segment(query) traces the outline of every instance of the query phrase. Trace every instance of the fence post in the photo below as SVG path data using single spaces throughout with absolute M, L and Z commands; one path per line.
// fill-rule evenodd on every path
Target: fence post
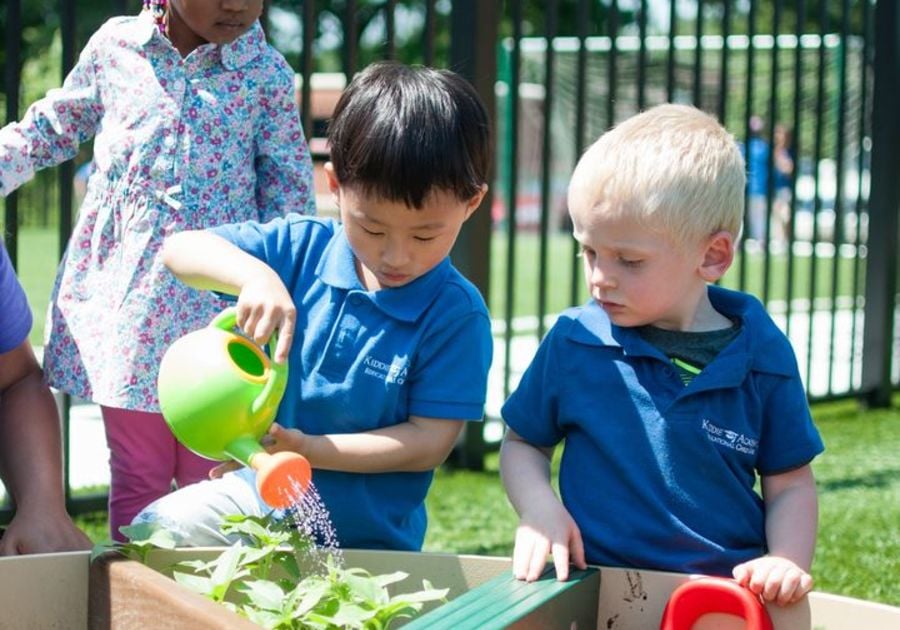
M 20 92 L 20 64 L 21 4 L 20 0 L 9 0 L 6 17 L 4 90 L 6 97 L 6 123 L 15 122 L 19 117 L 18 103 Z M 13 265 L 17 268 L 18 248 L 18 195 L 16 191 L 6 196 L 4 203 L 5 211 L 4 219 L 5 231 L 0 237 L 4 240 Z
M 491 121 L 491 130 L 496 130 L 495 94 L 494 89 L 497 76 L 496 47 L 499 31 L 500 2 L 493 0 L 455 0 L 452 5 L 451 24 L 450 68 L 463 76 L 473 84 L 487 107 Z M 490 189 L 479 209 L 466 223 L 452 252 L 452 258 L 455 266 L 478 287 L 487 302 L 489 295 L 490 261 L 491 210 L 493 195 Z M 481 424 L 471 424 L 464 432 L 462 448 L 458 450 L 456 461 L 464 467 L 475 470 L 482 470 L 485 445 Z M 493 182 L 493 168 L 488 184 Z
M 900 108 L 900 9 L 894 0 L 881 0 L 876 4 L 875 23 L 874 87 L 872 119 L 871 191 L 870 195 L 865 294 L 865 325 L 864 329 L 861 390 L 869 406 L 889 406 L 893 387 L 891 378 L 898 267 L 898 212 L 900 208 L 900 119 L 896 116 Z

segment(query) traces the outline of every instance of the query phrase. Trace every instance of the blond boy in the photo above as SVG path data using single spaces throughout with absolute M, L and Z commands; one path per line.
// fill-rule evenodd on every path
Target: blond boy
M 688 106 L 662 105 L 631 118 L 602 136 L 581 158 L 570 181 L 569 206 L 576 240 L 580 243 L 591 301 L 563 313 L 542 343 L 532 363 L 501 412 L 509 427 L 501 452 L 501 472 L 509 496 L 520 517 L 514 553 L 514 573 L 519 579 L 536 580 L 551 553 L 560 579 L 567 579 L 569 561 L 582 568 L 586 563 L 731 576 L 767 600 L 785 604 L 798 600 L 811 588 L 810 570 L 817 526 L 817 499 L 810 461 L 824 449 L 811 418 L 791 345 L 755 298 L 713 286 L 731 266 L 743 218 L 745 166 L 736 142 L 713 117 Z M 556 444 L 565 443 L 560 470 L 560 499 L 551 488 L 549 463 Z M 762 497 L 753 488 L 759 474 Z

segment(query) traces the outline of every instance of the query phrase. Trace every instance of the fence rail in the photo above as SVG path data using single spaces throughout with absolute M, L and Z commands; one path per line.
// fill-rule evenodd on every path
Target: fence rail
M 485 205 L 466 226 L 453 253 L 454 261 L 483 291 L 494 316 L 496 350 L 484 431 L 468 431 L 455 459 L 472 469 L 482 466 L 486 434 L 498 431 L 499 405 L 515 384 L 556 312 L 587 298 L 565 210 L 565 182 L 582 150 L 603 131 L 633 113 L 663 101 L 688 102 L 716 114 L 745 148 L 758 140 L 773 148 L 783 127 L 793 131 L 792 170 L 784 187 L 776 186 L 774 151 L 754 167 L 767 175 L 764 194 L 749 190 L 747 220 L 737 262 L 722 284 L 758 294 L 792 341 L 811 401 L 850 397 L 885 406 L 900 385 L 900 338 L 897 333 L 897 261 L 900 197 L 900 11 L 893 0 L 759 0 L 683 3 L 618 2 L 509 0 L 291 2 L 267 1 L 265 22 L 270 38 L 299 73 L 298 106 L 311 145 L 326 123 L 315 78 L 328 71 L 348 78 L 371 60 L 386 58 L 456 69 L 473 82 L 495 116 L 495 178 Z M 60 1 L 54 21 L 61 47 L 23 48 L 21 35 L 32 12 L 19 0 L 6 0 L 3 86 L 6 121 L 16 121 L 35 95 L 23 76 L 33 77 L 37 61 L 58 69 L 59 83 L 71 67 L 85 36 L 104 15 L 99 2 Z M 72 229 L 74 212 L 73 177 L 76 166 L 90 158 L 87 149 L 76 160 L 39 175 L 36 182 L 5 198 L 4 238 L 14 262 L 32 258 L 21 246 L 33 230 L 54 231 L 60 256 Z M 73 513 L 103 508 L 106 496 L 72 497 L 67 471 L 67 500 Z M 33 304 L 44 305 L 52 277 L 45 273 L 28 287 Z M 70 450 L 70 400 L 60 395 L 66 451 Z M 108 4 L 109 14 L 137 11 L 139 2 L 120 0 Z M 0 522 L 12 512 L 0 509 Z

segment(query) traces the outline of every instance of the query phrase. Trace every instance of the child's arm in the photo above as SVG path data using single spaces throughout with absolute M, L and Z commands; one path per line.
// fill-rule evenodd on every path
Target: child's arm
M 32 178 L 37 170 L 58 164 L 75 157 L 81 144 L 95 135 L 104 112 L 103 104 L 98 93 L 94 68 L 94 50 L 96 43 L 93 38 L 88 43 L 75 66 L 67 77 L 62 87 L 50 90 L 46 96 L 31 105 L 20 122 L 11 123 L 0 130 L 0 196 L 7 195 Z
M 274 359 L 279 362 L 286 361 L 293 337 L 296 318 L 296 308 L 283 282 L 271 267 L 217 235 L 204 231 L 187 231 L 173 235 L 166 240 L 162 257 L 164 264 L 182 281 L 195 288 L 220 292 L 239 296 L 237 303 L 237 325 L 251 338 L 259 344 L 266 343 L 276 328 L 279 333 Z
M 302 453 L 314 468 L 358 473 L 413 472 L 432 470 L 444 462 L 451 451 L 464 425 L 464 421 L 410 416 L 408 421 L 387 427 L 358 433 L 310 435 L 295 429 L 286 429 L 274 423 L 267 438 L 271 451 L 287 450 Z
M 62 463 L 58 413 L 50 391 L 43 382 L 41 371 L 27 340 L 16 348 L 0 355 L 0 471 L 16 504 L 16 515 L 0 541 L 0 555 L 13 555 L 23 553 L 42 553 L 90 548 L 91 540 L 73 524 L 66 512 L 62 479 Z
M 262 442 L 269 452 L 289 451 L 302 454 L 314 468 L 357 473 L 413 472 L 433 470 L 445 461 L 452 449 L 463 427 L 463 421 L 410 416 L 407 422 L 379 429 L 357 433 L 310 435 L 296 429 L 287 429 L 274 422 Z M 226 472 L 240 468 L 241 464 L 232 461 L 218 465 L 210 473 L 211 478 L 219 478 Z
M 269 82 L 261 88 L 260 106 L 262 110 L 257 122 L 255 136 L 256 154 L 255 167 L 257 178 L 256 189 L 257 205 L 260 210 L 259 222 L 264 222 L 290 212 L 311 215 L 316 213 L 315 185 L 313 178 L 313 166 L 309 148 L 302 129 L 298 107 L 294 95 L 294 72 L 282 58 L 278 59 L 281 72 L 274 73 Z
M 768 554 L 735 567 L 733 573 L 735 579 L 765 600 L 784 605 L 797 601 L 812 589 L 813 580 L 809 574 L 815 546 L 817 523 L 817 498 L 814 477 L 810 466 L 806 465 L 785 473 L 762 477 L 762 488 L 766 511 L 765 522 Z
M 570 561 L 581 569 L 586 568 L 583 543 L 578 526 L 557 497 L 550 483 L 550 461 L 553 449 L 538 448 L 530 444 L 509 428 L 501 446 L 500 463 L 501 477 L 510 501 L 520 517 L 513 555 L 513 571 L 516 578 L 531 581 L 536 580 L 544 570 L 548 554 L 552 553 L 558 580 L 563 581 L 568 578 Z

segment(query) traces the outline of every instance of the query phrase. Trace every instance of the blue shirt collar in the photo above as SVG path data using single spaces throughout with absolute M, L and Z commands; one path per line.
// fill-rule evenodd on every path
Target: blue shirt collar
M 265 51 L 266 46 L 265 33 L 257 19 L 248 31 L 232 42 L 226 45 L 204 44 L 197 48 L 196 53 L 200 54 L 217 53 L 224 67 L 230 70 L 237 70 L 253 61 Z M 145 46 L 152 41 L 158 41 L 172 48 L 171 43 L 159 30 L 151 15 L 143 10 L 131 24 L 132 28 L 126 30 L 126 37 L 130 37 L 139 46 Z
M 335 288 L 350 291 L 357 291 L 367 296 L 373 304 L 389 316 L 402 321 L 415 322 L 434 300 L 440 291 L 452 269 L 449 256 L 424 275 L 401 287 L 367 291 L 362 285 L 356 272 L 355 255 L 349 244 L 342 226 L 336 224 L 334 236 L 327 246 L 316 269 L 316 274 L 322 282 Z
M 794 375 L 795 359 L 778 350 L 785 344 L 770 343 L 784 336 L 770 319 L 761 302 L 751 295 L 710 285 L 708 289 L 710 300 L 716 310 L 727 316 L 740 320 L 742 329 L 738 337 L 715 359 L 734 366 L 737 373 L 745 374 L 748 369 L 785 376 Z M 632 328 L 625 328 L 613 324 L 601 307 L 592 301 L 578 312 L 577 324 L 570 329 L 569 338 L 577 342 L 592 345 L 621 348 L 625 355 L 665 358 L 660 351 L 646 341 Z

